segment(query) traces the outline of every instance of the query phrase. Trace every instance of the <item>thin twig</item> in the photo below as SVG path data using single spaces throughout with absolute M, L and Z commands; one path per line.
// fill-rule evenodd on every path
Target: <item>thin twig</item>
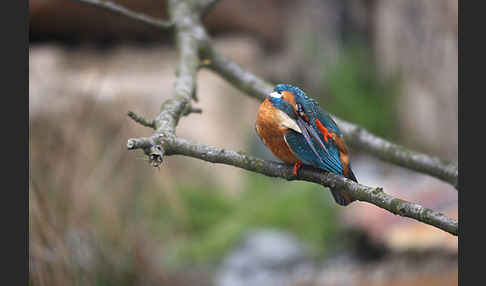
M 149 16 L 142 13 L 136 12 L 120 5 L 110 1 L 98 0 L 72 0 L 78 2 L 90 4 L 99 7 L 106 9 L 110 11 L 127 17 L 156 27 L 165 29 L 173 27 L 173 23 L 154 18 Z
M 149 127 L 153 129 L 155 129 L 155 124 L 153 120 L 148 121 L 144 118 L 138 115 L 131 111 L 129 111 L 128 114 L 128 116 L 134 120 L 136 122 L 144 126 Z
M 202 109 L 198 108 L 190 107 L 190 108 L 183 112 L 183 116 L 186 116 L 193 113 L 198 114 L 202 114 Z

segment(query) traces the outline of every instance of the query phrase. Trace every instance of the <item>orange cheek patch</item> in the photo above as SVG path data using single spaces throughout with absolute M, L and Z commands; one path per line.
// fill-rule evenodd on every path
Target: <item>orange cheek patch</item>
M 294 95 L 291 92 L 287 91 L 283 91 L 282 94 L 282 99 L 287 102 L 293 107 L 294 111 L 296 111 L 296 104 Z

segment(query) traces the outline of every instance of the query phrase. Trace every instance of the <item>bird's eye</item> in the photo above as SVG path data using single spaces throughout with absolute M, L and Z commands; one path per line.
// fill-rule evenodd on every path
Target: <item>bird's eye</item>
M 270 93 L 270 96 L 276 98 L 281 98 L 282 96 L 283 95 L 275 91 L 274 91 Z

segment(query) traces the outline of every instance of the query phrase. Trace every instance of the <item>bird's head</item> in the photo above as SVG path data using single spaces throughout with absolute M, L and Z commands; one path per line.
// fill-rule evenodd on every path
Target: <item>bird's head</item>
M 268 97 L 271 103 L 278 109 L 284 112 L 291 118 L 295 120 L 300 117 L 306 122 L 309 122 L 315 115 L 314 106 L 315 108 L 316 102 L 307 96 L 304 91 L 299 88 L 289 84 L 277 84 L 274 89 L 269 95 Z
M 274 89 L 269 95 L 269 99 L 272 104 L 277 108 L 281 110 L 286 113 L 290 117 L 296 121 L 297 117 L 301 117 L 307 122 L 309 122 L 314 113 L 312 108 L 315 103 L 315 101 L 310 98 L 299 88 L 289 84 L 277 84 Z

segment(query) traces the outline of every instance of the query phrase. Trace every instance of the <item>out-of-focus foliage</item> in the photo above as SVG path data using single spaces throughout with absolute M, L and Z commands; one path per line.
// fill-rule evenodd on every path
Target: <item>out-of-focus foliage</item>
M 361 45 L 354 44 L 349 46 L 338 58 L 334 66 L 327 68 L 329 71 L 323 87 L 327 92 L 327 96 L 322 99 L 326 107 L 336 115 L 342 118 L 359 125 L 380 136 L 391 138 L 398 136 L 396 127 L 398 122 L 396 104 L 400 88 L 400 83 L 397 75 L 390 75 L 380 74 L 369 51 Z
M 400 134 L 398 113 L 400 109 L 397 104 L 403 89 L 403 77 L 397 72 L 384 73 L 380 68 L 374 51 L 366 41 L 354 33 L 347 41 L 331 44 L 324 39 L 320 39 L 302 27 L 292 34 L 296 52 L 290 62 L 289 68 L 276 68 L 274 73 L 269 75 L 274 82 L 289 82 L 301 87 L 312 97 L 318 100 L 322 107 L 329 112 L 341 118 L 359 125 L 380 136 L 391 139 L 396 139 Z M 312 29 L 316 29 L 315 25 L 310 27 Z
M 309 246 L 310 254 L 316 256 L 324 254 L 326 249 L 326 243 L 334 239 L 338 229 L 336 222 L 336 210 L 331 201 L 326 189 L 308 183 L 300 182 L 283 184 L 272 179 L 266 178 L 260 175 L 248 174 L 244 193 L 237 196 L 225 195 L 223 189 L 202 187 L 182 187 L 178 191 L 184 210 L 184 214 L 178 216 L 170 213 L 167 207 L 167 202 L 162 199 L 147 202 L 146 206 L 152 217 L 152 230 L 162 236 L 172 235 L 172 239 L 169 243 L 173 248 L 175 257 L 180 261 L 191 262 L 204 262 L 217 260 L 249 231 L 256 228 L 272 228 L 291 232 Z

